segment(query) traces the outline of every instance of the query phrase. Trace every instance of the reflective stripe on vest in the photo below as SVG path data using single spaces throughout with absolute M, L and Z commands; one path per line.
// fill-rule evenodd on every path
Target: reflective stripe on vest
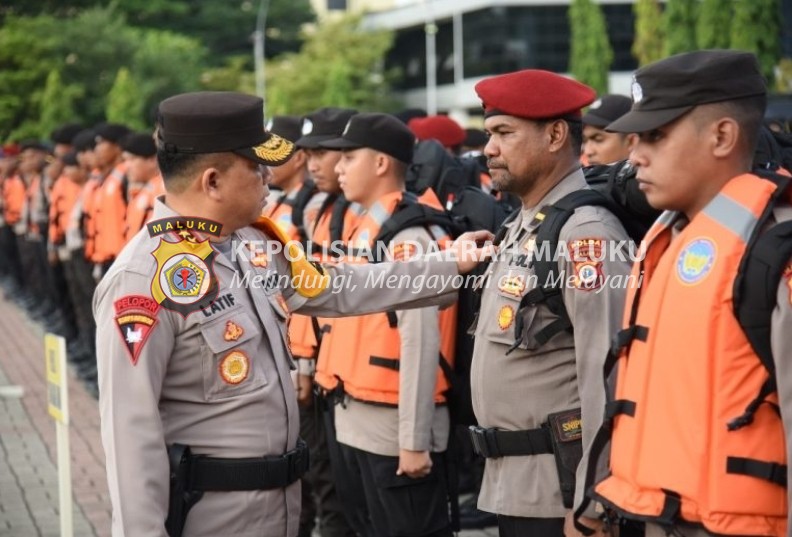
M 611 474 L 595 486 L 596 498 L 628 517 L 670 523 L 680 520 L 701 524 L 710 532 L 727 535 L 786 536 L 787 492 L 777 477 L 786 464 L 785 439 L 781 418 L 771 404 L 760 405 L 751 424 L 733 431 L 727 425 L 754 399 L 769 375 L 750 345 L 733 313 L 732 288 L 748 241 L 776 186 L 769 181 L 748 174 L 734 178 L 672 241 L 675 213 L 664 213 L 647 235 L 646 258 L 635 270 L 644 270 L 643 288 L 629 290 L 624 327 L 644 336 L 627 342 L 619 358 L 615 393 L 610 408 L 614 415 L 610 456 Z M 767 401 L 777 401 L 774 393 Z

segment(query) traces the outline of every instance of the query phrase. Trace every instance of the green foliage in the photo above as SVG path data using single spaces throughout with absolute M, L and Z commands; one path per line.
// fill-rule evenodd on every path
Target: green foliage
M 663 17 L 663 22 L 665 29 L 665 38 L 664 52 L 665 56 L 696 50 L 697 46 L 695 33 L 696 29 L 697 0 L 668 0 Z
M 724 48 L 728 48 L 730 41 L 730 32 L 732 20 L 734 2 L 731 0 L 702 0 L 699 10 L 699 15 L 696 24 L 696 41 L 699 49 Z
M 782 18 L 779 0 L 739 0 L 735 3 L 733 23 L 731 27 L 731 48 L 753 52 L 757 55 L 764 75 L 770 80 L 774 80 L 774 69 L 780 58 L 780 22 Z
M 248 56 L 235 56 L 227 59 L 225 65 L 221 67 L 211 68 L 203 72 L 201 78 L 201 82 L 204 89 L 212 91 L 239 91 L 252 94 L 255 93 L 255 82 L 253 73 L 249 65 L 250 61 Z
M 40 98 L 40 119 L 38 126 L 41 139 L 47 136 L 60 125 L 72 121 L 75 116 L 74 108 L 76 100 L 82 96 L 83 88 L 74 84 L 70 85 L 63 84 L 58 71 L 52 70 L 48 75 L 45 86 Z
M 631 52 L 641 66 L 657 61 L 663 57 L 663 45 L 665 37 L 660 6 L 658 0 L 637 0 L 633 7 L 635 18 L 635 36 Z
M 106 118 L 108 122 L 124 124 L 136 130 L 143 130 L 142 114 L 144 105 L 143 98 L 140 88 L 125 66 L 119 69 L 114 83 L 108 95 L 106 113 Z
M 792 93 L 792 59 L 788 58 L 784 58 L 780 60 L 777 68 L 776 89 L 779 93 Z
M 601 7 L 590 0 L 573 0 L 568 11 L 568 15 L 571 31 L 571 46 L 569 70 L 573 76 L 582 82 L 591 86 L 600 94 L 608 92 L 608 74 L 613 58 L 613 51 L 608 38 L 606 22 Z
M 267 64 L 267 115 L 286 114 L 304 114 L 329 103 L 324 100 L 326 96 L 339 103 L 362 110 L 388 110 L 394 106 L 389 99 L 389 74 L 384 72 L 383 59 L 393 40 L 393 34 L 389 31 L 366 31 L 360 28 L 360 16 L 348 16 L 326 21 L 308 35 L 300 52 L 296 54 L 287 54 L 278 60 Z

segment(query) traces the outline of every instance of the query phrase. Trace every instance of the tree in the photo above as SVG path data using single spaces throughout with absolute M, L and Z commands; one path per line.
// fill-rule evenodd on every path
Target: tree
M 632 54 L 638 61 L 641 66 L 657 61 L 663 57 L 663 45 L 665 37 L 660 6 L 658 0 L 637 0 L 633 7 L 635 18 L 635 36 L 632 48 Z
M 360 16 L 348 16 L 337 19 L 325 21 L 312 32 L 306 35 L 304 45 L 298 54 L 287 54 L 267 65 L 267 115 L 286 114 L 298 115 L 306 113 L 328 104 L 322 100 L 326 94 L 339 99 L 339 87 L 345 92 L 347 105 L 362 110 L 389 110 L 395 105 L 388 96 L 390 74 L 384 71 L 383 58 L 393 42 L 393 33 L 387 30 L 367 31 L 360 28 Z
M 106 116 L 108 122 L 124 124 L 134 129 L 141 130 L 145 127 L 142 119 L 144 103 L 140 88 L 131 75 L 129 69 L 122 67 L 118 71 L 115 81 L 107 97 Z
M 753 0 L 749 1 L 736 1 L 734 11 L 734 19 L 731 28 L 731 48 L 743 50 L 755 53 L 759 60 L 764 75 L 770 80 L 774 80 L 774 69 L 780 58 L 780 22 L 782 18 L 779 0 Z
M 601 7 L 590 0 L 573 0 L 568 12 L 568 16 L 571 30 L 571 45 L 569 70 L 578 80 L 591 86 L 600 94 L 608 92 L 608 74 L 613 58 L 613 51 L 608 38 L 607 27 Z
M 664 55 L 668 56 L 684 52 L 695 50 L 697 48 L 695 31 L 696 29 L 696 22 L 697 0 L 668 0 L 663 17 L 663 22 L 665 30 L 665 36 Z
M 730 43 L 730 33 L 733 11 L 733 6 L 734 2 L 731 0 L 702 0 L 696 25 L 696 42 L 699 49 L 724 48 L 728 48 Z
M 75 121 L 76 117 L 75 108 L 75 101 L 82 96 L 83 88 L 76 85 L 66 85 L 62 83 L 58 70 L 51 70 L 48 76 L 40 98 L 40 119 L 38 124 L 40 137 L 47 137 L 56 128 L 62 124 Z

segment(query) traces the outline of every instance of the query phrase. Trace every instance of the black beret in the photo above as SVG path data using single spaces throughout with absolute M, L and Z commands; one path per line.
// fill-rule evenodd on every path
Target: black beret
M 122 139 L 120 144 L 123 150 L 134 155 L 146 158 L 156 156 L 156 146 L 152 134 L 146 133 L 130 133 Z
M 81 152 L 93 149 L 95 146 L 95 142 L 96 132 L 92 129 L 84 129 L 75 136 L 72 142 L 75 151 Z
M 603 128 L 630 111 L 632 103 L 629 97 L 623 95 L 613 94 L 606 94 L 596 100 L 589 108 L 582 118 L 584 124 L 599 128 Z
M 320 146 L 330 149 L 348 149 L 369 148 L 389 155 L 402 162 L 409 164 L 412 160 L 415 137 L 408 127 L 392 115 L 379 113 L 361 113 L 351 117 L 341 137 L 320 143 Z
M 280 115 L 278 116 L 273 116 L 267 124 L 266 129 L 272 133 L 277 135 L 291 142 L 295 142 L 301 135 L 302 123 L 303 121 L 301 117 L 293 116 Z
M 50 138 L 55 144 L 72 144 L 74 138 L 79 132 L 83 130 L 83 127 L 77 124 L 72 123 L 63 125 L 53 131 Z
M 158 111 L 158 142 L 162 150 L 175 153 L 198 154 L 232 152 L 264 165 L 275 166 L 285 163 L 295 153 L 293 143 L 264 129 L 263 112 L 263 100 L 257 97 L 235 92 L 197 92 L 177 95 L 161 102 Z
M 767 88 L 756 57 L 751 53 L 729 50 L 702 50 L 673 56 L 648 65 L 636 71 L 632 85 L 633 104 L 631 111 L 607 126 L 607 130 L 626 133 L 638 133 L 650 131 L 673 121 L 700 105 L 767 95 Z
M 344 130 L 350 118 L 357 113 L 357 110 L 351 109 L 326 107 L 315 111 L 309 114 L 304 118 L 302 126 L 302 136 L 296 142 L 297 146 L 302 148 L 313 149 L 318 148 L 320 143 L 326 141 L 340 137 Z
M 97 142 L 102 140 L 117 144 L 130 132 L 129 128 L 124 125 L 113 123 L 103 123 L 94 128 Z

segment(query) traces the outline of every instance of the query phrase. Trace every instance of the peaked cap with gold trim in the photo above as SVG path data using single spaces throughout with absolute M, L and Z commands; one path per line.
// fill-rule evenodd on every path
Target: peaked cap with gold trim
M 264 129 L 263 100 L 257 97 L 235 92 L 195 92 L 173 96 L 161 102 L 158 111 L 158 145 L 167 152 L 193 154 L 231 152 L 267 166 L 277 166 L 287 162 L 294 152 L 293 143 Z

